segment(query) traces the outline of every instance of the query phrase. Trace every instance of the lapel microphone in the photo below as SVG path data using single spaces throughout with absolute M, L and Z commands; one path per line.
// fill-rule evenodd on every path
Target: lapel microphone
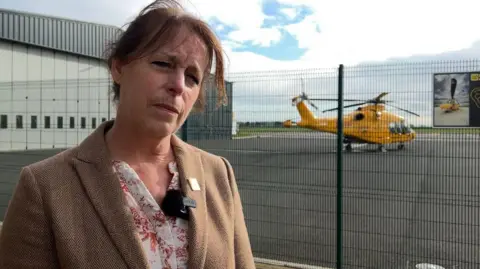
M 185 220 L 189 220 L 189 213 L 186 207 L 196 208 L 196 202 L 192 199 L 183 195 L 181 191 L 177 190 L 168 190 L 164 199 L 160 207 L 164 213 L 168 216 L 172 216 L 181 218 Z

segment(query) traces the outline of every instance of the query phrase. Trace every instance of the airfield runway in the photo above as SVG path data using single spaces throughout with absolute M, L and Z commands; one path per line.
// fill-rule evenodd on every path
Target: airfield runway
M 429 263 L 457 269 L 480 268 L 480 143 L 480 135 L 431 135 L 418 135 L 417 140 L 400 152 L 393 147 L 386 153 L 376 152 L 376 147 L 356 146 L 352 153 L 344 153 L 343 226 L 344 268 L 366 268 L 413 269 L 418 263 Z M 291 134 L 272 134 L 263 134 L 255 138 L 214 141 L 191 142 L 206 150 L 227 157 L 234 167 L 243 202 L 252 245 L 256 253 L 263 258 L 335 268 L 336 206 L 336 137 L 317 133 Z

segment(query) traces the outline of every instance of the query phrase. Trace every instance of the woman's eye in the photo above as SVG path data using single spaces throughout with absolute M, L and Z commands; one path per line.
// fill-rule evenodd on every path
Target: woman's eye
M 157 66 L 164 67 L 169 67 L 170 65 L 170 63 L 161 61 L 155 61 L 151 63 L 155 65 Z
M 169 62 L 159 61 L 153 61 L 152 64 L 159 67 L 172 68 L 173 66 Z M 188 75 L 188 76 L 194 83 L 198 85 L 199 83 L 199 79 L 194 75 Z
M 189 75 L 189 77 L 193 80 L 195 84 L 199 84 L 199 80 L 194 76 L 193 75 Z

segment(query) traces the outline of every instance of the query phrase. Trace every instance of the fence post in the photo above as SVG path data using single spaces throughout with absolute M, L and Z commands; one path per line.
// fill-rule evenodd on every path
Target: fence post
M 342 241 L 343 241 L 342 235 L 343 231 L 342 214 L 342 190 L 343 186 L 342 182 L 343 176 L 342 172 L 343 168 L 343 102 L 343 64 L 341 64 L 338 69 L 338 101 L 337 136 L 337 204 L 337 209 L 336 207 L 337 215 L 337 225 L 336 230 L 337 234 L 336 243 L 337 247 L 336 260 L 336 269 L 341 269 L 342 267 L 343 257 L 342 253 L 343 247 Z

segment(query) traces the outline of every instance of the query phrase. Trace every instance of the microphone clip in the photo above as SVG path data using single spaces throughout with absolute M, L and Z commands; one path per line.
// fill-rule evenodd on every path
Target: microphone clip
M 168 190 L 165 197 L 160 206 L 163 212 L 168 216 L 172 216 L 181 218 L 185 220 L 189 220 L 189 212 L 186 207 L 196 208 L 196 201 L 190 198 L 185 196 L 178 190 Z

